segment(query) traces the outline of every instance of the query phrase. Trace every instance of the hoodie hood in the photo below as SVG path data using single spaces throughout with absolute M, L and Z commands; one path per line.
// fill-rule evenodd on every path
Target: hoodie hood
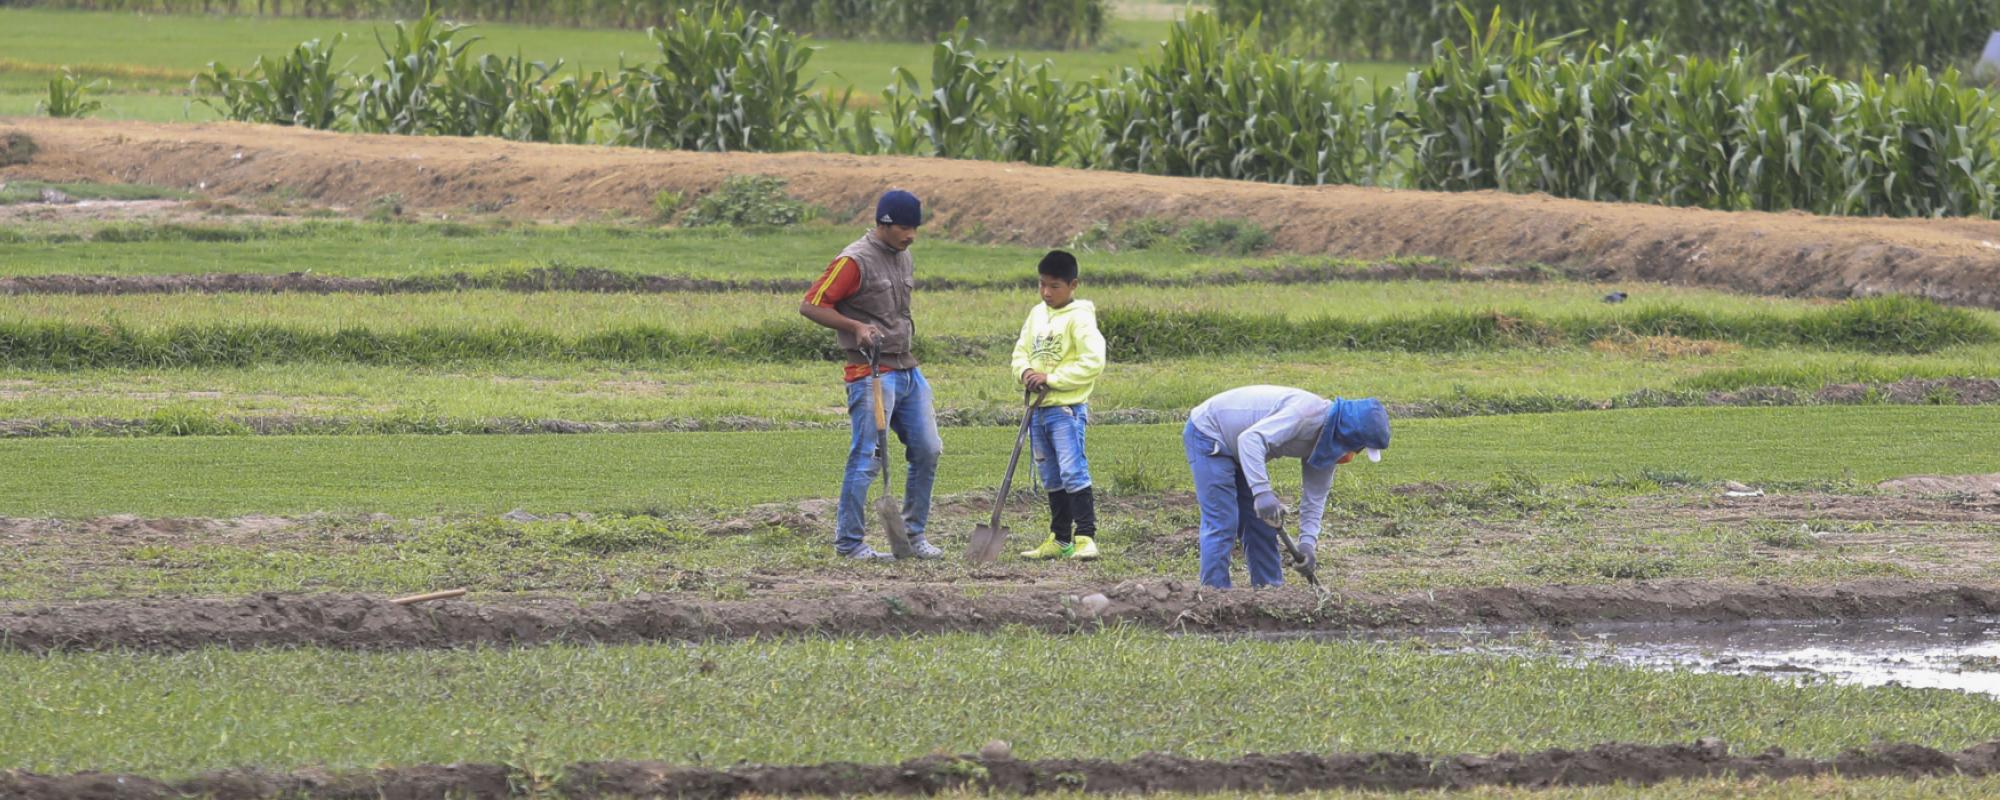
M 1337 397 L 1333 399 L 1320 435 L 1305 463 L 1315 468 L 1323 469 L 1334 465 L 1347 453 L 1359 450 L 1383 450 L 1388 448 L 1390 440 L 1390 425 L 1386 409 L 1378 399 L 1364 398 L 1349 400 Z

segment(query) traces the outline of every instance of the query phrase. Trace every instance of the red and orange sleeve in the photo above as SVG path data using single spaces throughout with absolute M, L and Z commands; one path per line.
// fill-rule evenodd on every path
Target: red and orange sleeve
M 805 297 L 805 302 L 814 305 L 831 307 L 853 295 L 858 290 L 860 281 L 859 268 L 852 258 L 843 256 L 834 260 L 819 279 L 815 281 Z

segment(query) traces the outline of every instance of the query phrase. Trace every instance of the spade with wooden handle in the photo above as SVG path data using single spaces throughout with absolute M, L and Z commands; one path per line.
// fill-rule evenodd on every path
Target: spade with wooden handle
M 870 347 L 868 351 L 873 411 L 878 433 L 878 463 L 883 476 L 883 491 L 874 503 L 874 513 L 880 521 L 894 557 L 899 560 L 913 558 L 916 554 L 907 532 L 900 502 L 891 494 L 888 458 L 888 416 L 880 377 L 878 347 Z

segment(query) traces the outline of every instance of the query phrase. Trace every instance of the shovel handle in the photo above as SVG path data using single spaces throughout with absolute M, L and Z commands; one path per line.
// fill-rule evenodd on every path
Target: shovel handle
M 887 427 L 887 417 L 883 399 L 879 368 L 879 350 L 872 347 L 867 350 L 869 361 L 869 377 L 873 398 L 873 412 L 876 424 L 879 432 Z
M 1320 584 L 1316 576 L 1316 571 L 1307 569 L 1305 559 L 1296 546 L 1292 538 L 1281 528 L 1274 528 L 1278 539 L 1295 567 L 1306 579 L 1311 586 L 1318 587 Z
M 1027 438 L 1031 426 L 1033 413 L 1041 404 L 1046 395 L 1046 389 L 1034 393 L 1027 400 L 1023 418 L 1012 453 L 995 501 L 990 523 L 991 529 L 998 530 L 1005 500 L 1011 489 L 1011 483 L 1017 467 L 1019 457 Z

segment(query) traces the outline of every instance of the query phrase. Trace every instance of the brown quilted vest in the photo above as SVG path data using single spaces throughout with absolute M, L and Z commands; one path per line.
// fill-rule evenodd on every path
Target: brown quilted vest
M 873 325 L 877 330 L 881 365 L 897 369 L 915 368 L 918 362 L 911 353 L 914 325 L 910 312 L 910 304 L 914 283 L 913 259 L 907 250 L 898 252 L 877 241 L 870 232 L 841 251 L 841 256 L 851 258 L 860 269 L 860 283 L 854 294 L 833 307 L 847 318 Z M 855 337 L 846 331 L 837 331 L 837 338 L 850 364 L 867 364 L 868 360 Z

